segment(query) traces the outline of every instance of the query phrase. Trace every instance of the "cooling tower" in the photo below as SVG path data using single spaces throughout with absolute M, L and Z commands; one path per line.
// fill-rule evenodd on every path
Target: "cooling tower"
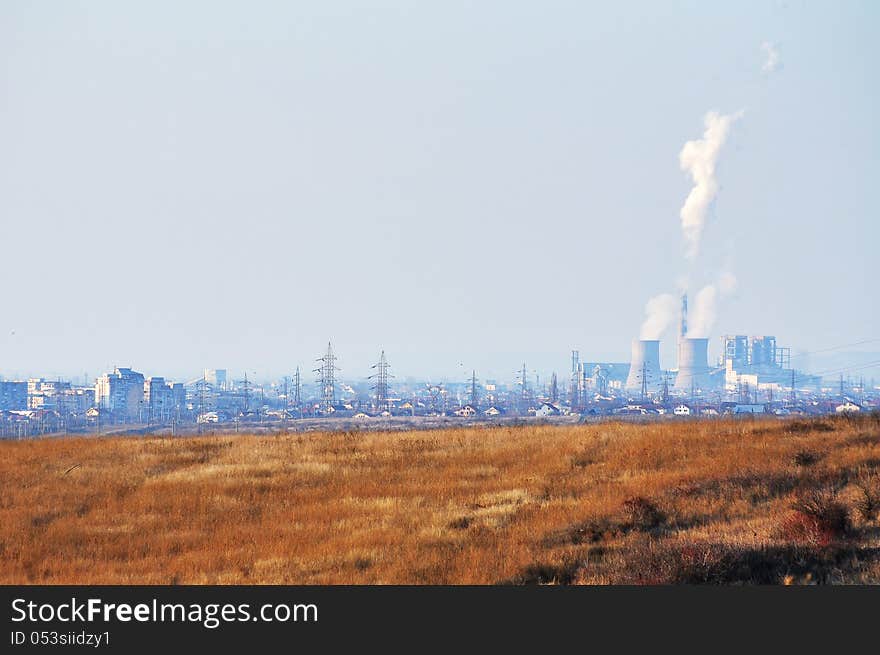
M 678 390 L 707 389 L 710 384 L 708 358 L 708 338 L 683 338 L 679 340 L 678 365 L 678 372 L 675 383 L 674 388 Z
M 646 382 L 647 391 L 657 391 L 661 385 L 662 379 L 659 354 L 659 340 L 632 340 L 632 356 L 630 369 L 625 388 L 632 390 L 642 390 L 643 374 Z

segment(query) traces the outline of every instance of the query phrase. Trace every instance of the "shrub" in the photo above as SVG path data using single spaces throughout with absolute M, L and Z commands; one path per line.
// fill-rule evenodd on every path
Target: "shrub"
M 803 542 L 815 546 L 824 547 L 845 536 L 850 530 L 848 510 L 837 498 L 837 492 L 830 488 L 819 488 L 801 492 L 792 504 L 793 514 L 786 518 L 782 526 L 781 535 L 785 540 Z
M 522 573 L 509 582 L 520 585 L 569 585 L 573 583 L 580 564 L 575 561 L 566 561 L 558 564 L 538 563 L 527 566 Z
M 855 504 L 855 508 L 863 520 L 867 522 L 875 520 L 880 512 L 880 478 L 874 474 L 874 476 L 863 478 L 856 483 L 856 486 L 859 491 L 859 496 Z
M 464 530 L 468 528 L 471 524 L 471 520 L 468 516 L 463 516 L 453 520 L 449 524 L 449 528 L 459 530 Z
M 660 526 L 666 520 L 666 516 L 654 502 L 642 496 L 638 496 L 627 499 L 624 503 L 623 506 L 627 526 L 632 529 L 646 531 L 654 529 Z
M 799 466 L 806 467 L 811 466 L 817 462 L 820 458 L 818 454 L 810 451 L 801 451 L 796 453 L 793 459 L 795 464 Z
M 833 425 L 823 419 L 817 418 L 805 419 L 793 421 L 787 426 L 788 433 L 796 434 L 816 432 L 830 432 L 834 431 Z

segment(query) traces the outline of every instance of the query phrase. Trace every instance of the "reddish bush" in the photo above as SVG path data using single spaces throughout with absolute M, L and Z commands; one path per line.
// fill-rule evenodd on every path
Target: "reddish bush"
M 800 494 L 792 506 L 794 513 L 785 519 L 781 528 L 781 536 L 788 541 L 803 542 L 811 545 L 823 547 L 846 536 L 850 529 L 849 515 L 846 507 L 837 500 L 836 492 L 831 489 L 814 489 Z
M 806 543 L 813 546 L 824 547 L 833 543 L 836 537 L 835 533 L 815 517 L 796 511 L 784 520 L 780 532 L 780 536 L 790 542 Z

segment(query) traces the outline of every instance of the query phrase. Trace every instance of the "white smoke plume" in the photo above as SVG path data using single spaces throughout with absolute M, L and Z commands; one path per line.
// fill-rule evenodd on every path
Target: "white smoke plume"
M 765 55 L 766 58 L 761 70 L 766 73 L 773 73 L 781 67 L 781 63 L 779 51 L 775 45 L 768 41 L 766 41 L 761 44 L 761 48 Z
M 738 284 L 736 276 L 729 272 L 725 272 L 721 274 L 718 283 L 719 289 L 722 295 L 728 295 L 736 291 Z
M 725 115 L 712 111 L 707 113 L 704 119 L 705 131 L 702 138 L 686 142 L 679 155 L 681 169 L 689 174 L 694 184 L 680 211 L 681 225 L 686 244 L 686 257 L 691 260 L 697 255 L 708 209 L 718 193 L 719 186 L 715 176 L 716 164 L 722 147 L 726 141 L 732 124 L 742 116 L 742 111 L 735 114 Z
M 720 298 L 735 292 L 737 285 L 737 280 L 733 274 L 727 272 L 722 274 L 716 283 L 704 286 L 695 296 L 693 301 L 690 305 L 688 321 L 688 337 L 697 338 L 703 338 L 708 337 L 714 325 L 717 313 L 717 305 Z
M 715 320 L 718 291 L 715 285 L 709 284 L 702 288 L 695 296 L 690 305 L 690 310 L 688 320 L 688 337 L 695 338 L 707 337 Z
M 676 297 L 671 294 L 663 293 L 653 297 L 646 303 L 645 310 L 646 317 L 642 325 L 640 333 L 640 339 L 659 339 L 665 330 L 676 317 L 677 307 Z

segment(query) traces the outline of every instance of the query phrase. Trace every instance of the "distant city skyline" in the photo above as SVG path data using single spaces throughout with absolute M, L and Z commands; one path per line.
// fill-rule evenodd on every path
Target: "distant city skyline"
M 880 132 L 875 63 L 880 53 L 873 31 L 880 14 L 877 3 L 765 3 L 599 6 L 582 3 L 318 3 L 188 4 L 42 3 L 11 1 L 0 6 L 0 206 L 4 246 L 4 302 L 0 314 L 0 377 L 100 375 L 118 365 L 180 381 L 211 367 L 277 378 L 301 366 L 305 383 L 330 339 L 345 378 L 364 379 L 384 349 L 396 375 L 463 381 L 474 369 L 481 378 L 513 379 L 522 363 L 544 376 L 555 370 L 564 381 L 572 348 L 588 361 L 627 361 L 650 298 L 715 285 L 719 290 L 709 336 L 714 359 L 720 334 L 773 335 L 795 354 L 880 338 L 880 310 L 875 299 Z M 731 118 L 707 184 L 678 158 L 685 144 L 702 138 L 710 111 Z M 689 260 L 681 210 L 693 188 L 708 190 L 698 252 Z M 662 365 L 675 365 L 675 326 L 662 332 Z M 871 344 L 851 349 L 872 357 L 880 348 Z

